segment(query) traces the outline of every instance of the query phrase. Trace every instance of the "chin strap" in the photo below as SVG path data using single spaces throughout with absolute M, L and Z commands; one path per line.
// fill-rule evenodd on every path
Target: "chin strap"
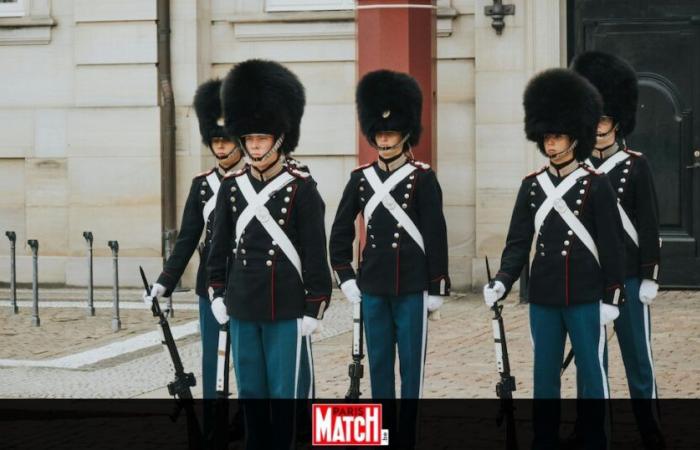
M 578 140 L 574 140 L 570 146 L 566 149 L 553 155 L 547 157 L 551 160 L 550 161 L 560 155 L 571 152 L 574 150 L 578 143 Z M 553 161 L 552 164 L 554 164 Z
M 252 157 L 249 153 L 247 149 L 239 138 L 239 142 L 244 150 L 246 159 L 246 162 L 250 163 L 263 161 L 267 159 L 275 152 L 280 148 L 284 141 L 285 134 L 282 134 L 275 143 L 266 153 L 261 156 L 257 158 Z
M 402 147 L 406 143 L 410 136 L 410 133 L 407 133 L 398 143 L 392 146 L 390 146 L 386 147 L 377 145 L 374 139 L 370 140 L 370 145 L 378 151 L 383 151 L 392 150 L 398 147 Z
M 604 137 L 615 131 L 619 130 L 618 129 L 619 124 L 616 123 L 613 127 L 610 128 L 607 132 L 603 133 L 596 133 L 596 136 L 599 137 Z

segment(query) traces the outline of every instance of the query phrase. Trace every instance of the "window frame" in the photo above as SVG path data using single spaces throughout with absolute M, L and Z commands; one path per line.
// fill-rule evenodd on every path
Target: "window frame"
M 0 3 L 0 18 L 5 17 L 23 17 L 27 15 L 26 6 L 25 0 L 14 0 L 16 1 L 5 3 Z
M 320 11 L 345 11 L 355 9 L 356 0 L 265 0 L 265 12 L 269 13 L 280 12 Z

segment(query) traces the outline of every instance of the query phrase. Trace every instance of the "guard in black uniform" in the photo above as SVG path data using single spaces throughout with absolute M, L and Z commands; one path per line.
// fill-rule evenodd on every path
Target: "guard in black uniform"
M 579 55 L 572 64 L 572 69 L 586 78 L 598 89 L 604 101 L 603 114 L 599 122 L 596 146 L 586 163 L 607 174 L 617 194 L 618 210 L 625 233 L 626 265 L 625 292 L 626 302 L 614 324 L 628 380 L 630 396 L 634 401 L 636 418 L 646 448 L 663 448 L 656 408 L 657 392 L 651 346 L 651 329 L 650 306 L 657 294 L 660 249 L 658 209 L 653 177 L 648 162 L 642 154 L 628 149 L 624 138 L 634 130 L 636 120 L 638 85 L 635 71 L 628 63 L 617 57 L 603 52 L 591 51 Z M 577 384 L 580 392 L 586 380 L 577 375 Z
M 420 139 L 422 96 L 418 83 L 407 74 L 381 70 L 366 74 L 358 84 L 356 99 L 361 130 L 370 143 L 379 152 L 377 161 L 357 168 L 351 174 L 338 208 L 331 232 L 330 245 L 331 263 L 338 285 L 351 303 L 361 302 L 370 367 L 372 398 L 395 399 L 394 364 L 398 348 L 400 366 L 402 399 L 416 399 L 422 396 L 427 329 L 427 313 L 441 307 L 443 296 L 449 295 L 448 254 L 446 224 L 442 209 L 442 192 L 435 173 L 429 165 L 413 159 L 409 149 Z M 357 275 L 352 266 L 356 218 L 361 212 L 367 234 Z
M 205 263 L 210 247 L 214 207 L 216 203 L 218 189 L 222 178 L 228 171 L 241 169 L 245 164 L 240 149 L 229 139 L 224 131 L 221 104 L 219 96 L 221 80 L 215 79 L 203 83 L 196 92 L 193 103 L 198 119 L 202 142 L 207 145 L 218 162 L 213 168 L 194 177 L 182 216 L 181 227 L 174 249 L 150 293 L 144 293 L 144 300 L 149 307 L 153 297 L 169 297 L 180 279 L 200 241 L 202 232 L 206 230 L 203 242 L 196 282 L 196 293 L 199 298 L 199 307 L 200 329 L 202 344 L 202 376 L 203 398 L 212 399 L 216 397 L 216 376 L 218 325 L 214 317 L 207 292 Z
M 310 175 L 285 162 L 285 156 L 296 148 L 299 138 L 299 128 L 305 102 L 304 89 L 295 75 L 275 61 L 249 60 L 237 65 L 226 77 L 222 90 L 226 132 L 241 144 L 250 165 L 224 178 L 217 204 L 212 246 L 208 261 L 209 283 L 216 301 L 225 303 L 230 320 L 233 359 L 240 399 L 287 399 L 303 397 L 300 364 L 302 357 L 312 361 L 310 341 L 301 339 L 314 331 L 330 302 L 331 282 L 327 261 L 324 215 L 325 206 Z M 294 417 L 279 403 L 271 410 L 250 409 L 246 403 L 246 432 L 248 448 L 288 448 L 293 431 Z M 226 258 L 236 249 L 228 276 L 226 272 Z
M 608 381 L 603 359 L 606 342 L 605 325 L 616 318 L 623 299 L 624 253 L 622 230 L 614 192 L 607 177 L 580 163 L 589 156 L 595 143 L 595 131 L 601 112 L 601 99 L 594 87 L 582 77 L 566 69 L 550 69 L 531 79 L 524 93 L 526 138 L 537 143 L 540 151 L 551 160 L 549 165 L 525 177 L 518 192 L 500 268 L 493 284 L 484 286 L 484 299 L 489 307 L 508 293 L 527 262 L 534 236 L 536 253 L 532 262 L 529 288 L 530 326 L 534 350 L 534 399 L 560 399 L 560 373 L 566 337 L 568 333 L 579 362 L 578 368 L 587 382 L 580 395 L 585 399 L 603 399 L 609 397 Z M 548 418 L 535 417 L 535 448 L 555 448 L 558 444 L 558 406 Z M 590 420 L 586 438 L 587 448 L 606 448 L 608 438 L 604 432 L 604 421 Z

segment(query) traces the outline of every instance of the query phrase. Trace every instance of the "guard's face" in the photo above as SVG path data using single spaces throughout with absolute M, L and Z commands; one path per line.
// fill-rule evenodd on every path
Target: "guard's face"
M 375 141 L 378 146 L 383 147 L 391 147 L 399 143 L 401 139 L 401 134 L 396 131 L 381 131 L 376 133 L 375 137 Z
M 230 155 L 232 151 L 236 148 L 235 144 L 231 141 L 227 139 L 219 137 L 216 137 L 211 140 L 211 147 L 213 151 L 218 158 L 222 158 Z
M 271 149 L 274 144 L 274 136 L 266 134 L 251 134 L 243 137 L 244 143 L 248 152 L 253 158 L 257 158 L 261 157 Z
M 596 147 L 601 149 L 608 147 L 614 143 L 616 136 L 615 126 L 613 118 L 606 116 L 601 116 L 597 126 Z
M 569 136 L 565 134 L 557 134 L 554 133 L 550 134 L 545 134 L 543 141 L 545 152 L 550 158 L 555 156 L 569 148 L 571 144 L 571 140 Z

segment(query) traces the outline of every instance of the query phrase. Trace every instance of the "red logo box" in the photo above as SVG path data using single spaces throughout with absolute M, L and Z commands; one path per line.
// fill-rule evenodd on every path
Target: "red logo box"
M 354 403 L 352 404 L 312 404 L 312 445 L 317 446 L 383 446 L 388 445 L 389 439 L 388 430 L 382 429 L 382 404 L 360 404 Z

